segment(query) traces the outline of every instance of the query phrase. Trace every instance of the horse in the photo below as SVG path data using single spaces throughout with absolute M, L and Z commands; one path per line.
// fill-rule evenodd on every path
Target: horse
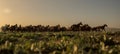
M 71 25 L 71 27 L 70 27 L 72 31 L 79 31 L 80 30 L 80 26 L 83 25 L 81 21 L 80 23 Z
M 92 31 L 105 31 L 105 27 L 109 27 L 108 26 L 107 24 L 103 24 L 105 25 L 94 27 L 93 26 Z
M 85 25 L 81 26 L 81 31 L 91 31 L 91 27 L 87 24 L 83 24 Z

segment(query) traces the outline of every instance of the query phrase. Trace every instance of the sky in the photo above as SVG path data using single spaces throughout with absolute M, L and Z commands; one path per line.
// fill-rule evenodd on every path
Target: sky
M 27 25 L 31 25 L 29 24 L 36 25 L 40 24 L 43 25 L 55 25 L 59 24 L 63 26 L 69 26 L 75 23 L 83 22 L 81 23 L 85 24 L 89 24 L 91 26 L 97 26 L 105 24 L 108 24 L 109 27 L 120 28 L 120 0 L 0 0 L 0 26 L 7 24 L 12 24 L 12 25 L 16 24 Z

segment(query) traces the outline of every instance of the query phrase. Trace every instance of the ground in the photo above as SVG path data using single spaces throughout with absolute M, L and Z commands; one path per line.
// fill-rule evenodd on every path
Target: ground
M 0 32 L 0 53 L 3 54 L 41 54 L 39 53 L 44 54 L 120 54 L 120 32 L 103 32 L 105 31 L 101 32 L 84 32 L 80 31 L 78 32 L 68 31 L 66 32 Z

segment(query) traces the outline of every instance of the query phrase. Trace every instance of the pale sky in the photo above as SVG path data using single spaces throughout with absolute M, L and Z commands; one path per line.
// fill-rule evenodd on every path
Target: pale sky
M 31 24 L 36 25 L 40 24 L 45 25 L 55 25 L 60 24 L 64 26 L 70 26 L 72 24 L 80 22 L 80 21 L 84 23 L 82 24 L 89 24 L 91 26 L 96 26 L 104 24 L 108 24 L 109 27 L 113 27 L 120 28 L 120 0 L 0 0 L 0 26 L 6 24 L 18 24 L 27 25 Z

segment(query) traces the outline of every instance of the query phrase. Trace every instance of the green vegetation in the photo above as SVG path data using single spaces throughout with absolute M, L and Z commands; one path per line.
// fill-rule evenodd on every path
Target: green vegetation
M 33 32 L 35 33 L 31 32 L 32 33 L 28 32 L 23 32 L 25 33 L 19 32 L 0 32 L 0 54 L 120 54 L 120 43 L 118 39 L 119 35 L 120 37 L 120 32 L 114 32 L 116 33 L 108 32 L 74 32 L 70 31 L 68 32 Z

